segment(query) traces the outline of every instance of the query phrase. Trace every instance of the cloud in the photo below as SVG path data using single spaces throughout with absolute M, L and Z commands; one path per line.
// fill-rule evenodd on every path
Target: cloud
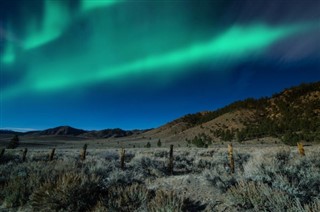
M 279 41 L 266 52 L 266 56 L 273 58 L 279 58 L 280 61 L 285 62 L 294 62 L 304 60 L 320 60 L 320 44 L 319 40 L 320 34 L 320 25 L 316 26 L 309 30 L 303 31 L 287 39 Z
M 9 127 L 3 127 L 5 128 L 0 128 L 0 130 L 8 130 L 18 132 L 25 132 L 32 131 L 36 131 L 39 129 L 27 128 L 23 128 Z

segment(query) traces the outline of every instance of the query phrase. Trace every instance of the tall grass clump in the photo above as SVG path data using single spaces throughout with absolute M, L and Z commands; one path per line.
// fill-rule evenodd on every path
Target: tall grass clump
M 66 173 L 53 180 L 49 180 L 43 184 L 38 188 L 34 191 L 30 198 L 33 209 L 40 211 L 86 211 L 95 206 L 100 195 L 102 191 L 99 185 L 100 179 L 93 175 L 87 175 L 75 173 Z
M 178 211 L 183 211 L 184 207 L 185 204 L 183 199 L 179 198 L 173 191 L 169 191 L 158 190 L 156 193 L 155 197 L 148 203 L 148 211 L 153 212 L 159 212 Z
M 144 209 L 142 208 L 146 208 L 146 202 L 148 201 L 150 194 L 145 185 L 137 183 L 133 183 L 135 184 L 127 185 L 116 184 L 111 186 L 107 189 L 107 193 L 106 197 L 104 197 L 101 203 L 103 204 L 105 208 L 107 208 L 111 211 L 127 212 L 128 211 L 140 211 Z
M 300 157 L 296 154 L 294 154 L 287 149 L 274 152 L 267 152 L 257 155 L 245 165 L 245 171 L 243 176 L 237 179 L 237 183 L 227 191 L 227 196 L 230 198 L 233 205 L 240 205 L 242 209 L 249 209 L 279 211 L 292 210 L 300 205 L 303 207 L 310 207 L 307 205 L 313 205 L 315 200 L 320 199 L 320 174 L 319 159 L 313 158 L 318 156 Z

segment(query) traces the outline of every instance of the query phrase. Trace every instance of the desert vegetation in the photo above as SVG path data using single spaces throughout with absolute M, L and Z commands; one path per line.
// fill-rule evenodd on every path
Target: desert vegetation
M 20 140 L 18 136 L 19 135 L 15 135 L 10 141 L 10 142 L 7 147 L 9 149 L 13 149 L 18 147 L 19 145 L 19 140 Z
M 26 153 L 24 148 L 8 149 L 0 157 L 0 200 L 1 208 L 6 211 L 15 211 L 19 210 L 28 211 L 320 211 L 320 171 L 319 146 L 295 147 L 284 146 L 259 148 L 231 145 L 221 148 L 210 148 L 204 149 L 194 148 L 163 148 L 99 149 L 90 149 L 90 144 L 82 149 L 56 149 L 52 155 L 52 149 L 29 149 Z
M 268 137 L 272 137 L 280 139 L 284 144 L 293 145 L 302 140 L 309 142 L 315 142 L 320 140 L 320 120 L 319 116 L 320 112 L 320 82 L 315 83 L 303 84 L 287 89 L 268 98 L 266 97 L 257 99 L 251 98 L 235 102 L 218 110 L 185 115 L 181 118 L 174 121 L 170 124 L 186 123 L 186 128 L 190 128 L 200 126 L 199 132 L 205 129 L 203 125 L 226 114 L 242 111 L 243 114 L 252 114 L 246 118 L 243 116 L 240 118 L 233 117 L 233 122 L 237 121 L 237 126 L 231 127 L 230 124 L 223 124 L 219 123 L 216 127 L 205 134 L 201 132 L 190 141 L 197 146 L 202 146 L 213 138 L 223 141 L 233 141 L 244 142 L 252 139 Z

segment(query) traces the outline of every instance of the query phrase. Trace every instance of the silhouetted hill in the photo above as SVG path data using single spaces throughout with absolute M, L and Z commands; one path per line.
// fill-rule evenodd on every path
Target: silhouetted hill
M 0 134 L 13 135 L 27 136 L 31 137 L 44 136 L 66 136 L 73 137 L 94 138 L 100 138 L 121 137 L 133 135 L 137 135 L 147 131 L 148 130 L 123 130 L 119 128 L 114 129 L 94 130 L 91 131 L 79 129 L 68 126 L 60 126 L 58 127 L 52 128 L 40 131 L 34 131 L 24 132 L 24 133 L 7 130 L 0 130 Z
M 9 135 L 18 135 L 23 134 L 21 132 L 17 132 L 12 130 L 0 130 L 0 134 L 2 135 L 6 135 L 4 134 Z
M 81 134 L 87 132 L 84 130 L 78 129 L 68 126 L 60 126 L 58 127 L 47 129 L 36 133 L 39 133 L 39 135 L 64 135 L 77 136 Z

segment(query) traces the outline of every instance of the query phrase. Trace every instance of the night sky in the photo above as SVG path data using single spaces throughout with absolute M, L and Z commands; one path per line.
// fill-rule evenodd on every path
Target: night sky
M 320 81 L 320 0 L 141 0 L 0 0 L 0 23 L 1 107 L 0 128 L 21 129 L 43 129 L 63 125 L 68 125 L 85 129 L 103 129 L 107 128 L 140 129 L 157 127 L 183 115 L 196 112 L 217 109 L 235 101 L 250 97 L 269 96 L 285 88 L 305 82 Z

